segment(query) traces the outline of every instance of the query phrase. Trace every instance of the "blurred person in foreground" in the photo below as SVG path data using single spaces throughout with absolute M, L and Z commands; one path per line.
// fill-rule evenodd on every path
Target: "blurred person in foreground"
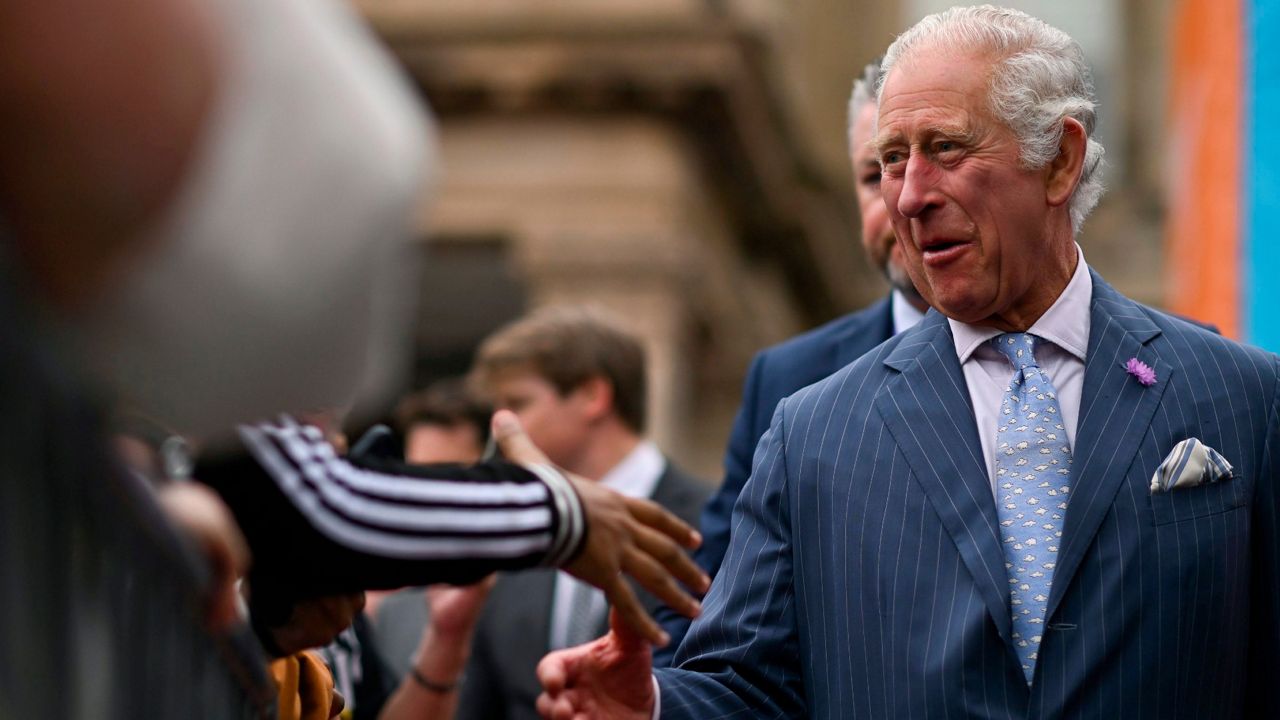
M 19 682 L 14 668 L 28 668 L 36 678 L 60 677 L 59 654 L 94 643 L 78 622 L 52 627 L 46 610 L 89 603 L 57 568 L 73 568 L 74 525 L 55 521 L 48 509 L 59 507 L 43 478 L 122 490 L 110 496 L 152 506 L 135 480 L 109 463 L 105 430 L 79 370 L 86 367 L 107 393 L 119 395 L 214 447 L 228 444 L 231 424 L 288 408 L 343 405 L 388 387 L 407 338 L 410 216 L 430 167 L 430 125 L 413 92 L 347 4 L 322 0 L 215 0 L 206 4 L 179 0 L 20 2 L 0 7 L 0 289 L 14 352 L 7 353 L 12 451 L 6 452 L 0 503 L 11 510 L 0 573 L 42 604 L 0 594 L 6 639 L 0 659 L 0 708 L 30 717 L 66 717 L 88 687 L 136 688 L 163 670 L 163 648 L 96 672 L 91 683 L 76 663 L 62 681 Z M 513 424 L 504 431 L 520 464 L 499 472 L 529 492 L 556 506 L 538 521 L 561 535 L 544 545 L 554 559 L 597 568 L 593 580 L 629 595 L 618 569 L 638 574 L 675 603 L 695 613 L 653 554 L 672 542 L 696 544 L 696 536 L 654 507 L 616 500 L 554 473 Z M 205 493 L 184 503 L 191 528 L 226 551 L 235 535 L 222 505 Z M 637 605 L 618 595 L 651 639 L 663 638 Z M 171 626 L 149 628 L 144 615 L 135 631 L 172 639 Z M 58 567 L 38 574 L 23 562 L 40 556 Z M 691 565 L 678 573 L 696 588 L 702 586 Z M 172 693 L 157 692 L 136 702 L 163 704 Z M 107 615 L 108 630 L 125 626 L 120 616 Z M 228 571 L 216 585 L 225 589 L 236 575 Z M 75 566 L 93 565 L 92 551 Z M 51 651 L 24 659 L 33 647 Z M 541 558 L 532 544 L 528 561 Z
M 708 486 L 677 468 L 645 434 L 647 415 L 647 372 L 643 345 L 615 319 L 595 309 L 573 306 L 543 308 L 497 331 L 480 345 L 471 375 L 478 389 L 496 405 L 517 414 L 531 439 L 559 467 L 621 495 L 650 499 L 692 523 L 706 498 Z M 481 614 L 459 701 L 458 717 L 479 720 L 535 718 L 539 685 L 534 670 L 546 652 L 597 638 L 607 630 L 608 601 L 601 592 L 565 573 L 550 570 L 501 576 Z M 661 599 L 646 594 L 645 607 L 652 613 L 663 603 Z
M 759 353 L 751 363 L 724 460 L 725 478 L 702 512 L 700 526 L 704 541 L 694 560 L 713 577 L 718 571 L 729 544 L 733 508 L 751 472 L 752 455 L 780 400 L 846 366 L 887 339 L 914 326 L 929 308 L 912 283 L 880 193 L 881 169 L 870 143 L 876 126 L 875 87 L 880 70 L 878 62 L 867 65 L 862 76 L 855 81 L 848 105 L 848 139 L 861 226 L 861 242 L 868 259 L 891 284 L 888 297 Z M 665 608 L 658 617 L 674 642 L 654 652 L 654 663 L 660 667 L 670 664 L 680 640 L 688 630 L 689 620 Z
M 1066 34 L 1019 11 L 981 5 L 929 15 L 895 40 L 884 58 L 874 147 L 883 169 L 881 192 L 913 282 L 936 312 L 834 375 L 782 401 L 755 457 L 754 472 L 736 508 L 730 549 L 698 619 L 677 651 L 676 668 L 649 672 L 649 650 L 621 626 L 601 641 L 549 655 L 540 666 L 540 711 L 551 718 L 892 717 L 1263 717 L 1273 715 L 1280 643 L 1280 358 L 1131 301 L 1090 270 L 1074 237 L 1102 192 L 1092 82 L 1079 45 Z

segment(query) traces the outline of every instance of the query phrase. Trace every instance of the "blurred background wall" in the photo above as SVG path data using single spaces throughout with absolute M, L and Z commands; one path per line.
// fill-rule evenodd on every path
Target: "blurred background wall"
M 948 4 L 941 0 L 354 0 L 426 96 L 438 117 L 444 169 L 419 228 L 427 258 L 418 331 L 418 383 L 466 370 L 474 346 L 491 330 L 533 307 L 554 302 L 593 302 L 617 312 L 643 337 L 650 354 L 652 435 L 678 462 L 710 479 L 719 479 L 719 464 L 748 361 L 756 350 L 880 298 L 888 288 L 861 257 L 845 137 L 845 109 L 852 79 L 911 22 Z M 1101 103 L 1099 135 L 1107 148 L 1109 190 L 1080 240 L 1090 263 L 1123 292 L 1160 307 L 1186 294 L 1169 286 L 1166 255 L 1171 38 L 1179 4 L 1172 0 L 1026 0 L 1010 3 L 1061 27 L 1080 41 L 1093 67 Z M 1192 242 L 1216 247 L 1212 222 Z M 1182 303 L 1179 311 L 1202 315 L 1202 305 Z

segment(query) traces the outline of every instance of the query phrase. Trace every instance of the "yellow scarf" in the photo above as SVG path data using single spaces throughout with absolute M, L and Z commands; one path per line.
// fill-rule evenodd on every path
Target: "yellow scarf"
M 334 681 L 325 663 L 312 652 L 301 652 L 291 656 L 280 658 L 270 663 L 269 671 L 278 688 L 278 720 L 330 720 Z

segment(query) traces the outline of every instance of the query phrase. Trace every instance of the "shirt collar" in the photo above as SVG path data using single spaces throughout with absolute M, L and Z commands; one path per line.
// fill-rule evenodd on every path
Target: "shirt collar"
M 1090 307 L 1092 296 L 1092 281 L 1081 247 L 1077 244 L 1078 264 L 1069 283 L 1053 304 L 1031 327 L 1028 332 L 1055 344 L 1081 361 L 1085 361 L 1091 322 Z M 958 357 L 962 366 L 982 344 L 1001 333 L 999 329 L 967 324 L 948 318 Z
M 924 318 L 924 314 L 911 304 L 899 290 L 895 289 L 891 293 L 891 305 L 894 334 L 900 333 L 912 327 Z
M 665 470 L 667 462 L 664 456 L 652 442 L 643 440 L 617 464 L 606 473 L 600 482 L 605 486 L 628 497 L 643 498 L 650 498 L 661 476 Z

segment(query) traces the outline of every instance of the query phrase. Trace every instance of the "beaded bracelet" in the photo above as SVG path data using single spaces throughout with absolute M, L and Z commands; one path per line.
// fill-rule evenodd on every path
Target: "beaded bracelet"
M 465 672 L 452 682 L 448 683 L 440 683 L 429 679 L 422 674 L 415 668 L 410 668 L 410 677 L 420 686 L 428 691 L 443 694 L 451 693 L 456 690 L 465 678 Z

